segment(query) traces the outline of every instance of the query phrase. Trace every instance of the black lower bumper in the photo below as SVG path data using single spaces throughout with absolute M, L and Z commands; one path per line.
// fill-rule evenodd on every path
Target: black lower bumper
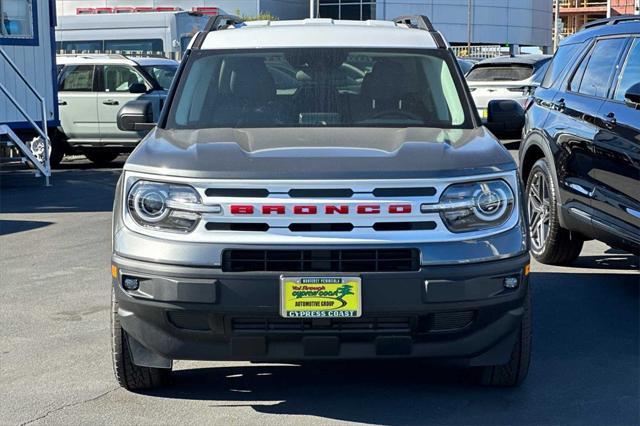
M 223 273 L 218 269 L 169 266 L 131 260 L 115 256 L 112 263 L 119 268 L 113 281 L 121 324 L 129 336 L 135 364 L 164 367 L 174 359 L 215 360 L 290 361 L 309 359 L 350 359 L 407 357 L 440 359 L 470 365 L 496 365 L 508 362 L 523 314 L 523 301 L 528 288 L 528 278 L 524 270 L 530 259 L 528 254 L 519 257 L 467 265 L 423 267 L 420 271 L 396 273 L 361 273 L 362 285 L 362 317 L 355 319 L 280 318 L 280 273 Z M 123 290 L 122 277 L 137 277 L 141 287 L 135 291 Z M 507 277 L 519 279 L 517 288 L 506 288 L 503 281 Z

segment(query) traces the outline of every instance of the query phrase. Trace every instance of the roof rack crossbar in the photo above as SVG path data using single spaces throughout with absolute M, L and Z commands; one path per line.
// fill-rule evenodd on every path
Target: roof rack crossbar
M 235 25 L 243 24 L 244 20 L 238 16 L 232 15 L 219 15 L 210 17 L 207 23 L 204 28 L 196 37 L 192 45 L 192 49 L 200 49 L 208 33 L 213 31 L 217 31 L 225 29 L 230 26 Z
M 428 31 L 436 31 L 428 17 L 424 15 L 402 15 L 404 16 L 399 16 L 393 19 L 393 22 L 397 24 L 403 24 L 407 25 L 411 27 L 417 28 Z
M 413 28 L 415 28 L 429 32 L 433 38 L 438 48 L 446 49 L 447 47 L 445 42 L 441 34 L 436 30 L 427 16 L 423 15 L 405 15 L 394 18 L 392 21 L 397 24 L 403 24 Z
M 616 17 L 606 18 L 600 19 L 589 22 L 583 25 L 581 29 L 586 29 L 604 25 L 615 25 L 622 22 L 631 21 L 636 21 L 636 20 L 640 21 L 640 15 L 621 15 Z

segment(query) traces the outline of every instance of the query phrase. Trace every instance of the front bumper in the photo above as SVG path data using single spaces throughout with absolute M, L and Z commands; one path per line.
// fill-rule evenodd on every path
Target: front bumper
M 468 365 L 496 365 L 508 362 L 520 325 L 528 280 L 525 269 L 529 262 L 529 254 L 494 261 L 450 266 L 423 266 L 419 271 L 395 273 L 361 273 L 362 283 L 362 317 L 358 319 L 285 319 L 279 316 L 279 273 L 224 273 L 218 268 L 176 266 L 131 259 L 114 255 L 111 262 L 118 268 L 113 282 L 121 326 L 128 332 L 135 364 L 167 368 L 173 359 L 206 360 L 293 361 L 308 359 L 351 359 L 404 357 L 444 359 Z M 127 276 L 139 278 L 140 288 L 135 291 L 124 291 L 121 280 Z M 518 277 L 519 286 L 508 290 L 503 283 L 504 277 Z

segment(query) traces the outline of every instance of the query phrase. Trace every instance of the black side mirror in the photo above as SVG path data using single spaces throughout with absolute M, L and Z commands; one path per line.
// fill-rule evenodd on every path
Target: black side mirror
M 120 109 L 117 115 L 117 125 L 120 130 L 125 131 L 142 131 L 151 129 L 156 125 L 153 121 L 153 110 L 151 101 L 143 100 L 135 100 L 127 103 Z
M 640 82 L 630 87 L 625 94 L 625 103 L 629 106 L 636 109 L 640 109 Z
M 145 84 L 141 83 L 133 83 L 129 88 L 129 92 L 133 94 L 142 94 L 147 93 L 147 88 Z
M 525 122 L 525 115 L 524 110 L 520 104 L 513 100 L 491 100 L 488 105 L 486 127 L 498 137 L 505 138 L 513 137 L 518 139 L 521 135 Z

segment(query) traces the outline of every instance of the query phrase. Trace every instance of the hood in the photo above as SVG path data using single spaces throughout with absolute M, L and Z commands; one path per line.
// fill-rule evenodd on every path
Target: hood
M 219 179 L 397 179 L 461 176 L 514 170 L 516 166 L 509 152 L 486 129 L 450 130 L 415 128 L 396 129 L 380 128 L 262 128 L 250 129 L 152 130 L 128 158 L 125 170 L 172 176 Z

